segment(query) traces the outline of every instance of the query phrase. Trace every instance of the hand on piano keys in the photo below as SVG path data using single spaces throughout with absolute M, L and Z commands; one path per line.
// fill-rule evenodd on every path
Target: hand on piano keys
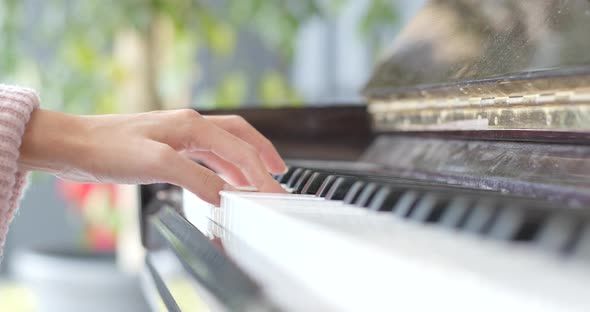
M 272 144 L 241 117 L 235 116 L 202 116 L 194 110 L 187 109 L 130 115 L 76 116 L 42 110 L 38 110 L 33 113 L 23 140 L 19 163 L 24 169 L 46 171 L 67 179 L 81 182 L 102 183 L 144 184 L 164 182 L 181 186 L 195 193 L 208 202 L 218 204 L 220 191 L 226 182 L 210 170 L 191 160 L 199 160 L 228 179 L 234 186 L 252 185 L 264 192 L 284 192 L 279 184 L 270 177 L 269 173 L 279 174 L 286 171 L 286 166 Z

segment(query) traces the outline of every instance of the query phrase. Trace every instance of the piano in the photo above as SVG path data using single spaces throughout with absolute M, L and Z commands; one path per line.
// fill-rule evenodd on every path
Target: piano
M 290 194 L 267 194 L 250 191 L 222 192 L 221 207 L 212 207 L 181 188 L 163 184 L 141 186 L 140 193 L 142 243 L 145 249 L 144 289 L 155 310 L 188 311 L 203 309 L 229 311 L 590 311 L 590 90 L 590 0 L 432 0 L 406 25 L 384 54 L 362 92 L 366 103 L 321 107 L 212 111 L 207 114 L 240 114 L 274 142 L 281 154 L 288 159 L 289 172 L 275 177 Z

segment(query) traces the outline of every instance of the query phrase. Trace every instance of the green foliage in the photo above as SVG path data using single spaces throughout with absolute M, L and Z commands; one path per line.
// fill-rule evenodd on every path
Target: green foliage
M 244 74 L 239 72 L 234 72 L 227 75 L 220 85 L 216 93 L 215 98 L 219 108 L 237 108 L 244 98 L 245 98 L 247 89 L 247 80 Z
M 296 93 L 289 85 L 285 78 L 278 72 L 272 71 L 265 74 L 260 83 L 260 97 L 267 107 L 271 107 L 289 101 L 296 104 L 302 102 L 298 95 Z
M 122 31 L 132 29 L 143 38 L 150 38 L 157 19 L 163 17 L 172 22 L 175 39 L 169 48 L 174 56 L 164 61 L 157 59 L 152 61 L 163 63 L 154 80 L 156 95 L 163 98 L 172 97 L 178 85 L 191 85 L 196 76 L 195 53 L 205 49 L 222 58 L 234 58 L 239 34 L 244 31 L 259 34 L 267 48 L 278 53 L 283 67 L 268 73 L 257 83 L 260 97 L 265 101 L 295 101 L 299 98 L 285 75 L 294 50 L 294 38 L 303 24 L 313 18 L 326 18 L 337 14 L 339 8 L 349 0 L 304 0 L 292 1 L 258 0 L 108 0 L 82 1 L 60 0 L 34 1 L 24 0 L 0 0 L 0 81 L 23 84 L 41 89 L 46 107 L 76 113 L 104 113 L 116 111 L 116 91 L 128 75 L 113 54 L 116 37 Z M 239 69 L 225 77 L 211 93 L 214 102 L 233 108 L 242 103 L 246 96 L 250 77 Z M 392 4 L 385 0 L 376 0 L 370 7 L 361 26 L 365 35 L 380 23 L 390 24 L 394 17 Z
M 394 3 L 390 0 L 373 0 L 370 4 L 368 9 L 360 25 L 360 29 L 364 35 L 370 35 L 371 31 L 378 29 L 382 25 L 386 25 L 391 22 L 397 20 L 397 16 Z

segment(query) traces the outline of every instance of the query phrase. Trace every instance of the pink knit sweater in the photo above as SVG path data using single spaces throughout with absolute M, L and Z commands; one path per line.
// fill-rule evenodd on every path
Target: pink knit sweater
M 27 172 L 18 167 L 19 150 L 25 130 L 26 125 L 30 118 L 32 112 L 39 107 L 39 98 L 33 90 L 12 86 L 0 85 L 0 257 L 1 255 L 9 225 L 15 215 L 18 205 L 26 180 Z

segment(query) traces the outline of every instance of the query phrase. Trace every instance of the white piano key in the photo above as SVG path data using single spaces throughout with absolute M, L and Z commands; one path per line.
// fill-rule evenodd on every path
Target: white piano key
M 183 194 L 182 198 L 183 204 L 183 210 L 185 218 L 190 222 L 200 231 L 205 235 L 209 235 L 209 231 L 210 221 L 215 211 L 216 207 L 201 199 L 194 194 L 187 190 L 183 190 Z
M 222 209 L 224 215 L 221 226 L 292 279 L 333 306 L 335 310 L 347 311 L 400 309 L 406 311 L 440 310 L 471 311 L 523 310 L 528 311 L 583 311 L 590 307 L 590 294 L 585 285 L 589 281 L 587 272 L 574 264 L 543 256 L 526 248 L 477 239 L 472 236 L 396 219 L 392 214 L 378 213 L 332 201 L 312 200 L 300 195 L 279 197 L 262 194 L 222 192 Z M 240 254 L 233 257 L 240 261 Z

